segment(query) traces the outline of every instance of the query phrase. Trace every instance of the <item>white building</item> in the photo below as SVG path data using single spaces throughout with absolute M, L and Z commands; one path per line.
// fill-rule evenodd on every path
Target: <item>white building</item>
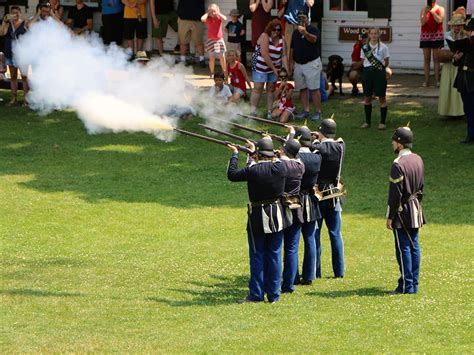
M 423 67 L 423 61 L 422 52 L 419 48 L 419 41 L 420 25 L 419 16 L 421 8 L 426 5 L 426 0 L 317 0 L 313 12 L 313 20 L 319 22 L 322 30 L 322 52 L 323 62 L 326 63 L 329 56 L 333 54 L 338 54 L 342 56 L 346 65 L 351 64 L 351 55 L 354 39 L 345 38 L 339 33 L 345 28 L 346 32 L 353 32 L 354 28 L 385 27 L 391 32 L 391 41 L 387 41 L 391 55 L 390 62 L 392 67 L 401 71 L 420 71 Z M 228 14 L 232 8 L 247 9 L 248 0 L 206 0 L 206 5 L 214 2 L 218 4 L 224 14 Z M 445 28 L 453 7 L 455 0 L 438 0 L 438 3 L 446 8 Z M 165 43 L 165 49 L 172 49 L 177 42 L 177 35 L 170 28 Z M 32 15 L 38 0 L 28 0 L 29 7 L 26 14 Z M 94 18 L 94 26 L 97 31 L 100 27 L 100 13 L 96 12 Z M 147 44 L 148 50 L 154 46 L 150 38 Z M 247 23 L 248 35 L 250 35 L 250 19 Z M 72 0 L 62 0 L 61 3 L 66 2 L 70 4 L 75 2 Z M 0 14 L 4 13 L 0 7 Z M 16 0 L 10 0 L 13 4 Z

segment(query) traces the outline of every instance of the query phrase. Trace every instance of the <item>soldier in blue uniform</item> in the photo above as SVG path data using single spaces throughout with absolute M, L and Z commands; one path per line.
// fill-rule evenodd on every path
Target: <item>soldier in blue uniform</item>
M 300 141 L 290 138 L 284 143 L 280 153 L 280 157 L 281 161 L 286 167 L 285 189 L 282 201 L 285 208 L 285 213 L 284 246 L 284 261 L 282 287 L 282 292 L 287 293 L 294 292 L 294 284 L 298 269 L 298 251 L 301 225 L 303 218 L 300 197 L 300 192 L 301 180 L 305 170 L 305 166 L 301 160 L 297 158 L 301 146 Z
M 390 293 L 410 294 L 417 293 L 420 265 L 420 249 L 418 239 L 418 230 L 425 222 L 421 204 L 424 181 L 424 167 L 422 159 L 416 154 L 411 152 L 413 137 L 411 129 L 407 127 L 399 127 L 392 136 L 392 145 L 394 152 L 399 155 L 393 162 L 390 174 L 390 180 L 386 227 L 394 232 L 396 256 L 401 276 L 398 281 L 398 287 Z
M 329 192 L 338 187 L 340 180 L 341 172 L 345 151 L 345 144 L 341 138 L 335 140 L 337 124 L 333 119 L 324 119 L 319 128 L 318 140 L 313 145 L 313 149 L 318 150 L 322 157 L 322 161 L 317 183 L 318 190 Z M 341 214 L 342 210 L 340 197 L 337 197 L 318 202 L 322 218 L 318 218 L 318 227 L 315 234 L 316 244 L 316 277 L 321 278 L 321 250 L 320 234 L 323 221 L 324 221 L 328 229 L 331 244 L 333 273 L 336 278 L 342 278 L 344 275 L 344 250 L 341 229 Z
M 305 167 L 305 171 L 301 182 L 300 199 L 302 207 L 302 222 L 294 223 L 289 233 L 299 234 L 302 233 L 304 241 L 304 255 L 301 278 L 301 280 L 298 274 L 294 282 L 309 286 L 315 278 L 316 252 L 316 246 L 315 235 L 318 227 L 317 222 L 321 216 L 319 210 L 318 201 L 314 193 L 314 188 L 316 184 L 321 165 L 321 156 L 317 150 L 313 151 L 310 150 L 312 142 L 311 132 L 308 127 L 302 126 L 297 129 L 294 136 L 299 140 L 301 147 L 298 157 L 303 163 Z
M 238 151 L 234 146 L 228 145 L 232 152 L 227 172 L 228 179 L 234 182 L 247 181 L 249 201 L 248 210 L 247 232 L 249 248 L 250 268 L 249 292 L 243 302 L 262 302 L 266 293 L 268 301 L 272 303 L 279 300 L 280 294 L 282 267 L 281 256 L 284 222 L 284 209 L 281 203 L 281 197 L 284 193 L 286 169 L 285 164 L 275 157 L 272 140 L 267 136 L 258 141 L 255 148 L 249 141 L 249 148 L 256 153 L 248 156 L 247 166 L 238 170 Z

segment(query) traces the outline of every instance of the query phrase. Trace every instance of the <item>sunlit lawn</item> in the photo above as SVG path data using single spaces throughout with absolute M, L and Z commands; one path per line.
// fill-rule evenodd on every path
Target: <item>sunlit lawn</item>
M 436 115 L 436 101 L 398 101 L 389 108 L 389 129 L 382 131 L 357 129 L 364 119 L 360 99 L 333 100 L 324 107 L 325 117 L 335 111 L 340 133 L 347 143 L 347 155 L 343 174 L 350 193 L 342 215 L 346 262 L 346 276 L 343 281 L 331 278 L 328 237 L 323 240 L 323 278 L 291 295 L 284 295 L 278 304 L 236 304 L 246 293 L 248 274 L 248 251 L 245 232 L 246 185 L 227 182 L 225 173 L 229 153 L 225 148 L 181 136 L 171 143 L 164 143 L 144 134 L 87 135 L 80 121 L 71 112 L 59 112 L 43 117 L 19 107 L 0 107 L 0 223 L 2 275 L 0 296 L 1 352 L 172 352 L 297 352 L 471 352 L 473 348 L 472 317 L 474 210 L 474 147 L 458 144 L 465 134 L 465 122 L 444 122 Z M 415 150 L 423 157 L 426 165 L 425 208 L 429 224 L 421 230 L 422 263 L 420 293 L 414 296 L 387 296 L 384 292 L 395 288 L 398 274 L 394 253 L 393 237 L 384 227 L 389 168 L 394 156 L 390 147 L 390 137 L 395 127 L 410 121 L 415 135 Z M 184 128 L 199 131 L 196 118 L 181 123 Z M 1 98 L 8 99 L 8 91 L 0 91 Z M 374 108 L 374 121 L 378 119 L 378 110 Z

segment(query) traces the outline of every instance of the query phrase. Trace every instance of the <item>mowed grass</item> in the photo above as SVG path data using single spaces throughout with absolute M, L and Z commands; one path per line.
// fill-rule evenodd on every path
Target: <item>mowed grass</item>
M 397 100 L 389 106 L 389 128 L 385 131 L 357 129 L 364 117 L 360 99 L 333 100 L 324 106 L 325 117 L 335 111 L 339 133 L 348 144 L 343 174 L 349 193 L 342 216 L 347 276 L 342 280 L 331 279 L 329 239 L 323 230 L 323 277 L 310 286 L 298 287 L 294 294 L 283 295 L 279 304 L 236 304 L 246 295 L 248 276 L 248 249 L 245 232 L 247 191 L 244 183 L 229 183 L 225 175 L 229 153 L 225 148 L 182 136 L 167 144 L 145 134 L 120 134 L 88 135 L 73 112 L 56 112 L 44 117 L 19 107 L 0 107 L 0 223 L 2 275 L 0 291 L 1 352 L 271 352 L 471 352 L 474 346 L 472 329 L 474 206 L 474 147 L 457 143 L 465 134 L 465 122 L 444 122 L 436 115 L 436 101 Z M 394 157 L 389 139 L 395 127 L 410 121 L 415 135 L 415 150 L 424 158 L 426 169 L 424 208 L 429 222 L 421 231 L 422 258 L 420 292 L 414 296 L 387 296 L 384 292 L 395 288 L 398 275 L 392 234 L 384 228 L 389 168 Z M 180 123 L 184 128 L 199 131 L 197 118 Z M 7 101 L 8 91 L 0 91 L 0 95 Z M 378 109 L 374 109 L 374 122 L 378 119 Z

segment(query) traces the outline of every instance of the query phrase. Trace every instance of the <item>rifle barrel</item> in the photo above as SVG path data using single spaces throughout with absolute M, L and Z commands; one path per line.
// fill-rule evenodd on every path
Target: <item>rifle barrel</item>
M 259 117 L 249 115 L 245 114 L 239 114 L 239 116 L 249 119 L 251 119 L 260 122 L 278 126 L 285 127 L 287 126 L 287 124 L 275 121 L 273 121 Z
M 244 137 L 225 131 L 203 124 L 197 124 L 200 126 L 210 131 L 233 138 L 240 141 L 245 142 L 248 140 L 255 144 L 255 141 L 249 138 Z
M 242 125 L 235 123 L 229 123 L 232 125 L 237 128 L 260 135 L 267 135 L 276 140 L 282 143 L 286 142 L 286 138 L 275 134 L 262 131 L 252 128 Z
M 228 141 L 224 141 L 196 133 L 176 128 L 174 130 L 185 135 L 191 136 L 197 138 L 208 141 L 214 143 L 226 146 L 230 144 L 231 145 L 235 146 L 238 150 L 249 154 L 253 153 L 251 150 L 245 147 Z

